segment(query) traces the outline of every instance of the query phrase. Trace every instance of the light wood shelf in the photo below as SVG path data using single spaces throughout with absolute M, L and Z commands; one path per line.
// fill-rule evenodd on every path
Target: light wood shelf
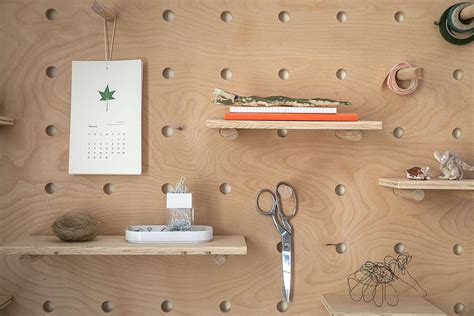
M 349 122 L 327 121 L 256 121 L 212 119 L 206 121 L 206 126 L 209 128 L 214 128 L 219 129 L 219 134 L 229 140 L 234 140 L 238 138 L 238 129 L 288 129 L 311 130 L 334 130 L 336 138 L 352 141 L 360 141 L 362 138 L 362 130 L 382 130 L 382 122 L 378 121 L 363 121 Z
M 14 120 L 11 118 L 4 116 L 0 116 L 0 126 L 14 125 Z
M 378 121 L 357 121 L 353 122 L 323 121 L 246 121 L 234 120 L 212 119 L 206 121 L 206 126 L 209 128 L 243 129 L 289 129 L 312 130 L 382 130 L 382 122 Z
M 320 300 L 331 316 L 353 316 L 357 315 L 372 316 L 382 315 L 387 316 L 444 316 L 448 315 L 423 298 L 418 296 L 400 296 L 398 305 L 394 306 L 384 305 L 381 308 L 372 303 L 358 302 L 353 301 L 348 295 L 323 295 Z
M 379 185 L 393 188 L 398 189 L 409 189 L 432 190 L 474 190 L 474 179 L 452 180 L 442 180 L 438 179 L 424 180 L 412 180 L 405 178 L 379 178 Z
M 3 309 L 13 301 L 13 297 L 10 295 L 0 295 L 0 310 L 2 310 Z
M 53 236 L 32 236 L 12 242 L 0 247 L 0 254 L 9 255 L 43 256 L 52 255 L 243 255 L 247 254 L 247 246 L 244 236 L 237 236 L 227 235 L 215 236 L 211 242 L 196 244 L 137 244 L 126 242 L 124 235 L 120 236 L 98 236 L 93 241 L 76 243 L 64 242 Z
M 424 190 L 453 190 L 462 193 L 464 193 L 459 191 L 470 191 L 474 190 L 474 179 L 452 180 L 442 180 L 438 179 L 424 180 L 412 180 L 405 178 L 379 178 L 379 185 L 392 188 L 395 195 L 405 198 L 414 200 L 418 202 L 423 200 L 425 198 L 425 194 Z

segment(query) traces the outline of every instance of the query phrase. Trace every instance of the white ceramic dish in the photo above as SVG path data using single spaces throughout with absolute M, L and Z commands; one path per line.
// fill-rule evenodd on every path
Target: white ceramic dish
M 197 225 L 193 225 L 189 231 L 166 231 L 166 225 L 137 225 L 128 227 L 125 231 L 125 237 L 128 242 L 133 243 L 204 243 L 213 239 L 213 230 L 211 226 Z

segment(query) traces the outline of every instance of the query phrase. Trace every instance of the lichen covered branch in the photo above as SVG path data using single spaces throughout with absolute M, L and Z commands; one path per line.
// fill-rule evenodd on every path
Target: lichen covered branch
M 278 106 L 301 107 L 336 106 L 347 106 L 352 104 L 346 101 L 337 101 L 329 99 L 315 98 L 308 99 L 300 98 L 294 98 L 283 96 L 270 96 L 266 97 L 252 96 L 241 96 L 216 88 L 213 93 L 214 95 L 214 104 L 234 106 L 246 106 L 250 107 L 263 106 L 267 107 Z

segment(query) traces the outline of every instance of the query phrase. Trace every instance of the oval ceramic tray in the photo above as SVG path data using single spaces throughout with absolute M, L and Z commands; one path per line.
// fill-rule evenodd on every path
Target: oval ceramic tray
M 193 225 L 189 231 L 166 231 L 166 225 L 137 225 L 128 227 L 125 231 L 125 237 L 128 242 L 133 243 L 204 243 L 213 239 L 213 230 L 211 226 L 197 225 Z

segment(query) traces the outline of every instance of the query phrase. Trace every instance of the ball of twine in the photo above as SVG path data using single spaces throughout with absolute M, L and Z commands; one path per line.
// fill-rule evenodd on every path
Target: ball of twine
M 91 241 L 97 236 L 98 232 L 97 226 L 97 221 L 94 217 L 87 213 L 78 211 L 73 211 L 60 216 L 55 221 L 52 226 L 52 230 L 57 237 L 64 241 L 70 242 L 74 242 Z

